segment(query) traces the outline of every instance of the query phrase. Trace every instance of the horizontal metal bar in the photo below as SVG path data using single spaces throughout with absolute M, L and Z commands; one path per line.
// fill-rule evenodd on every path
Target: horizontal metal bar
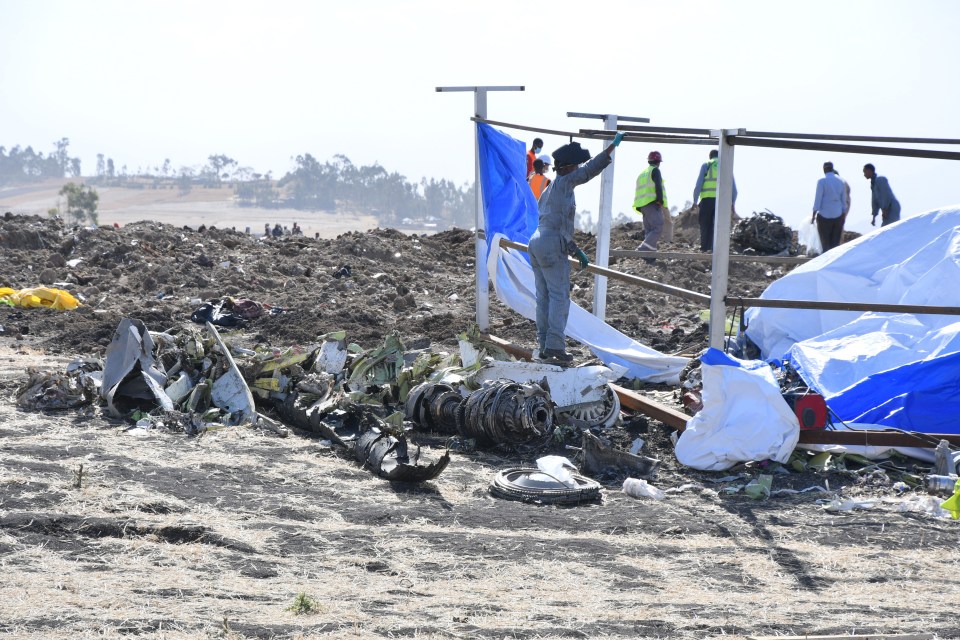
M 954 445 L 960 445 L 960 435 L 952 434 L 928 434 L 922 433 L 914 434 L 907 432 L 896 431 L 854 430 L 841 430 L 801 430 L 799 436 L 799 443 L 808 444 L 829 444 L 850 445 L 915 447 L 934 448 L 941 439 L 947 440 Z
M 610 250 L 610 257 L 635 258 L 651 257 L 669 259 L 710 262 L 713 258 L 711 253 L 662 252 L 626 250 Z M 812 259 L 807 257 L 785 256 L 770 256 L 729 254 L 728 258 L 730 262 L 777 264 L 795 265 L 805 263 Z
M 617 129 L 627 132 L 643 132 L 670 133 L 681 133 L 707 136 L 711 135 L 711 129 L 687 128 L 649 126 L 634 126 L 626 125 Z
M 743 134 L 750 137 L 771 138 L 783 138 L 801 140 L 831 140 L 877 142 L 931 144 L 945 144 L 949 145 L 960 144 L 960 139 L 905 137 L 866 136 L 848 135 L 818 134 L 784 133 L 756 131 L 748 130 Z
M 525 91 L 525 86 L 521 85 L 519 86 L 458 86 L 436 87 L 436 92 L 458 92 L 484 90 L 489 91 Z
M 574 117 L 598 119 L 605 119 L 609 114 L 596 114 L 577 112 L 567 112 L 567 117 Z M 643 117 L 622 116 L 615 114 L 618 122 L 622 121 L 639 122 L 649 123 L 651 119 Z
M 811 150 L 878 155 L 956 160 L 960 160 L 960 152 L 868 146 L 794 141 L 746 137 L 739 136 L 729 136 L 727 139 L 731 145 L 789 149 Z
M 540 133 L 569 137 L 575 137 L 589 139 L 601 139 L 605 136 L 585 135 L 576 132 L 541 128 L 515 124 L 500 121 L 488 120 L 475 116 L 470 118 L 471 121 L 484 123 L 494 126 Z M 605 137 L 612 138 L 612 134 Z
M 660 136 L 652 135 L 654 134 L 639 136 L 627 133 L 623 139 L 623 142 L 635 142 L 663 144 L 679 144 L 702 145 L 709 145 L 716 146 L 717 141 L 714 139 L 664 135 Z M 592 130 L 581 129 L 580 134 L 591 138 L 612 139 L 617 132 L 615 131 L 603 132 Z
M 709 304 L 710 296 L 647 279 L 591 264 L 584 271 L 599 275 L 649 289 L 705 304 Z M 517 249 L 525 252 L 529 251 L 527 245 L 510 241 L 502 238 L 499 246 Z M 577 264 L 576 260 L 570 258 L 571 263 Z
M 960 315 L 960 307 L 944 306 L 914 305 L 874 303 L 836 302 L 808 300 L 785 300 L 754 298 L 746 298 L 731 296 L 727 296 L 724 301 L 729 305 L 748 307 L 812 309 L 838 311 L 869 311 L 883 313 L 906 313 L 940 315 Z

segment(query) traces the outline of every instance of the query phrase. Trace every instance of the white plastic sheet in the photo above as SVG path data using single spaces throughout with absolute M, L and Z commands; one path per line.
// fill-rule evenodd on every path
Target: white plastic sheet
M 687 358 L 662 354 L 638 342 L 613 328 L 575 303 L 571 304 L 566 330 L 567 335 L 588 346 L 595 355 L 608 365 L 620 365 L 627 369 L 627 376 L 651 382 L 665 382 L 675 384 L 679 382 L 679 374 L 688 362 Z M 501 248 L 498 243 L 503 236 L 497 233 L 490 241 L 491 245 L 488 267 L 490 281 L 494 283 L 497 295 L 504 304 L 529 319 L 535 320 L 536 314 L 535 282 L 532 267 L 512 249 Z
M 768 364 L 762 361 L 746 361 L 737 359 L 711 347 L 701 356 L 703 387 L 703 409 L 690 419 L 676 444 L 675 453 L 678 461 L 687 466 L 702 470 L 716 471 L 728 469 L 740 462 L 770 460 L 786 462 L 799 440 L 799 423 L 795 415 L 783 398 L 778 384 Z
M 807 384 L 824 395 L 829 407 L 844 421 L 865 425 L 879 425 L 932 433 L 960 433 L 960 325 L 960 317 L 948 315 L 883 313 L 754 308 L 747 311 L 748 335 L 768 358 L 791 358 Z M 768 287 L 762 298 L 949 306 L 960 305 L 960 205 L 908 218 L 841 246 L 801 266 Z

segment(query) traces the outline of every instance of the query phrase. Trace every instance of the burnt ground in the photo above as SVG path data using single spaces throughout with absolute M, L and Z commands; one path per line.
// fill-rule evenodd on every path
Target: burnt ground
M 523 638 L 578 637 L 682 638 L 932 632 L 941 637 L 960 637 L 955 615 L 957 523 L 927 515 L 923 491 L 895 489 L 896 469 L 804 471 L 745 468 L 714 474 L 683 469 L 673 457 L 668 428 L 654 420 L 629 415 L 610 436 L 621 445 L 641 436 L 663 465 L 652 484 L 673 491 L 662 501 L 632 499 L 619 492 L 620 477 L 606 477 L 603 503 L 566 507 L 532 505 L 493 499 L 486 489 L 495 470 L 532 463 L 531 451 L 457 452 L 440 478 L 420 486 L 385 483 L 308 432 L 295 432 L 286 440 L 258 430 L 232 428 L 195 437 L 161 429 L 135 437 L 128 422 L 106 419 L 97 408 L 47 413 L 19 412 L 11 399 L 27 365 L 59 370 L 74 356 L 101 355 L 121 317 L 136 317 L 158 331 L 186 322 L 198 299 L 241 295 L 284 308 L 286 313 L 255 320 L 234 339 L 285 346 L 342 328 L 351 340 L 369 349 L 395 329 L 407 345 L 452 351 L 473 315 L 473 242 L 469 232 L 457 230 L 416 238 L 390 230 L 346 234 L 332 241 L 294 238 L 262 243 L 227 230 L 194 231 L 148 221 L 116 229 L 69 231 L 48 220 L 17 217 L 0 221 L 3 287 L 67 281 L 88 303 L 76 312 L 0 309 L 0 574 L 0 636 L 34 638 L 103 637 L 234 638 L 364 637 Z M 610 282 L 607 314 L 611 324 L 664 352 L 695 353 L 706 344 L 698 306 Z M 685 262 L 622 260 L 612 268 L 706 293 L 710 269 Z M 534 325 L 491 300 L 492 333 L 532 348 Z M 768 266 L 731 264 L 731 293 L 755 296 L 781 272 Z M 774 472 L 774 489 L 820 487 L 827 491 L 776 495 L 760 502 L 728 491 L 763 472 Z M 832 497 L 871 501 L 872 508 L 830 513 L 821 504 Z M 643 232 L 629 225 L 615 230 L 612 248 L 635 248 Z M 589 306 L 592 276 L 576 274 L 574 299 Z M 667 402 L 679 395 L 664 386 L 644 389 Z M 288 610 L 300 592 L 314 601 L 299 612 Z M 420 439 L 434 455 L 443 449 L 443 438 Z M 560 445 L 541 453 L 572 454 Z M 349 277 L 333 276 L 348 265 Z

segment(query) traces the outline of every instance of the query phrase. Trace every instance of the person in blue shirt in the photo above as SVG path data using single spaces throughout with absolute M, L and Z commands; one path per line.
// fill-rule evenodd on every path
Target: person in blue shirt
M 812 218 L 811 222 L 816 222 L 823 253 L 840 245 L 844 219 L 847 212 L 845 184 L 834 171 L 833 162 L 825 162 L 823 166 L 824 177 L 818 180 Z
M 872 216 L 871 225 L 875 227 L 877 212 L 882 212 L 882 227 L 900 220 L 901 205 L 894 195 L 887 179 L 876 174 L 874 165 L 869 163 L 864 165 L 863 172 L 865 178 L 871 180 L 872 206 Z
M 618 132 L 611 144 L 594 158 L 577 143 L 572 142 L 554 151 L 553 155 L 556 177 L 541 194 L 538 201 L 539 222 L 536 230 L 529 240 L 528 247 L 531 264 L 535 277 L 536 299 L 536 321 L 538 345 L 538 359 L 544 363 L 566 365 L 573 361 L 573 356 L 565 351 L 565 332 L 570 306 L 570 267 L 568 256 L 578 258 L 582 270 L 590 264 L 587 256 L 576 244 L 573 235 L 576 210 L 574 188 L 599 175 L 612 161 L 612 152 L 624 136 Z

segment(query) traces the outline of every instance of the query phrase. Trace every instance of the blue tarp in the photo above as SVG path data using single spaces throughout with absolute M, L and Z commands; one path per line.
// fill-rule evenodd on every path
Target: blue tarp
M 484 204 L 486 237 L 491 238 L 499 232 L 513 242 L 526 243 L 537 228 L 538 218 L 537 202 L 526 180 L 526 149 L 524 143 L 484 123 L 477 123 L 477 136 L 479 148 L 480 179 Z
M 759 345 L 764 357 L 790 359 L 806 383 L 823 395 L 830 409 L 843 421 L 860 425 L 875 425 L 929 433 L 960 434 L 960 318 L 954 315 L 874 313 L 763 308 L 747 310 L 748 336 Z M 960 205 L 913 216 L 846 243 L 797 268 L 768 287 L 761 298 L 861 302 L 960 307 Z

